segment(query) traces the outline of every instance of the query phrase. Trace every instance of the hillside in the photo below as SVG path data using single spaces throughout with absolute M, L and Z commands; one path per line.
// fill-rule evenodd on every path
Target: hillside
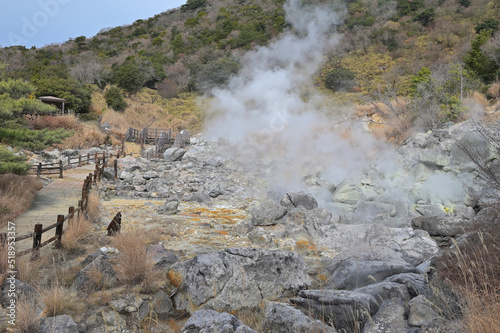
M 156 97 L 140 103 L 155 104 L 164 111 L 169 99 L 177 98 L 177 105 L 225 84 L 241 67 L 240 61 L 245 53 L 267 44 L 291 26 L 286 20 L 282 0 L 213 1 L 191 0 L 178 9 L 170 10 L 145 20 L 139 20 L 130 25 L 104 29 L 94 37 L 81 36 L 60 45 L 49 45 L 43 48 L 8 47 L 0 50 L 0 79 L 20 79 L 31 82 L 35 88 L 34 96 L 55 95 L 67 99 L 67 107 L 81 114 L 91 113 L 99 115 L 113 108 L 120 112 L 132 107 L 137 99 L 134 95 L 144 88 L 155 90 Z M 339 42 L 327 51 L 322 69 L 317 75 L 316 84 L 325 94 L 339 103 L 371 104 L 398 96 L 412 97 L 405 104 L 409 118 L 420 118 L 411 110 L 422 107 L 432 109 L 433 117 L 419 122 L 420 127 L 432 127 L 441 122 L 458 119 L 470 105 L 464 105 L 464 100 L 476 91 L 493 100 L 499 97 L 496 81 L 500 67 L 498 25 L 499 9 L 498 2 L 485 0 L 431 1 L 383 0 L 351 1 L 341 4 L 323 0 L 305 2 L 326 4 L 336 8 L 339 18 L 335 23 L 339 36 Z M 195 131 L 200 129 L 203 116 L 198 111 L 191 115 L 181 111 L 179 116 L 193 118 L 182 124 Z M 96 102 L 95 96 L 100 96 L 111 86 L 117 86 L 121 90 L 106 105 Z M 378 114 L 390 119 L 385 108 L 372 108 L 368 111 L 361 109 L 361 114 Z M 411 106 L 422 102 L 423 97 L 428 105 Z M 186 102 L 185 109 L 191 108 L 191 102 Z

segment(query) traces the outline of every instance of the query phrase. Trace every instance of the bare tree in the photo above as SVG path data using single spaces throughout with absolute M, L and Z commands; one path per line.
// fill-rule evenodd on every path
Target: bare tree
M 178 61 L 176 63 L 165 68 L 165 70 L 167 77 L 175 82 L 180 90 L 185 90 L 187 87 L 191 79 L 190 75 L 190 71 L 182 62 Z
M 79 58 L 76 62 L 70 69 L 70 74 L 76 79 L 82 83 L 88 83 L 90 84 L 98 82 L 102 80 L 104 74 L 103 71 L 103 67 L 93 52 L 88 51 L 81 54 Z

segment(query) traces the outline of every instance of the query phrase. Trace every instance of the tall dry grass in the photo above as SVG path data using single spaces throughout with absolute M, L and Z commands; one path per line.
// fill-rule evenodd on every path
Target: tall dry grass
M 89 222 L 94 223 L 99 221 L 101 217 L 100 206 L 100 198 L 99 193 L 97 188 L 93 187 L 90 192 L 88 198 L 88 200 L 86 212 L 86 218 Z
M 113 237 L 112 243 L 120 252 L 115 260 L 113 260 L 113 265 L 119 279 L 130 286 L 140 285 L 142 292 L 152 292 L 157 289 L 160 277 L 160 272 L 154 268 L 154 265 L 147 252 L 146 237 L 141 233 L 125 233 L 119 234 Z
M 40 318 L 37 307 L 36 302 L 32 299 L 26 298 L 22 298 L 17 301 L 16 306 L 16 326 L 17 332 L 24 333 L 38 333 L 40 324 Z
M 43 267 L 47 266 L 48 260 L 48 256 L 42 256 L 36 259 L 32 259 L 31 255 L 25 255 L 21 257 L 17 257 L 16 261 L 17 279 L 30 285 L 38 283 L 41 277 Z
M 34 199 L 35 195 L 42 187 L 41 182 L 35 178 L 28 176 L 20 176 L 13 174 L 4 174 L 0 176 L 0 228 L 6 225 L 8 221 L 12 221 L 16 217 L 20 215 L 30 207 Z
M 464 332 L 478 333 L 487 332 L 496 333 L 500 332 L 500 225 L 492 223 L 472 233 L 466 240 L 459 244 L 453 240 L 454 250 L 446 255 L 438 270 L 442 278 L 447 281 L 464 297 L 465 303 L 462 309 L 463 317 L 462 323 Z
M 81 253 L 85 249 L 84 245 L 89 239 L 92 228 L 92 223 L 86 218 L 82 216 L 74 218 L 69 224 L 63 235 L 62 244 L 63 248 L 67 253 L 72 254 L 77 254 Z
M 44 312 L 44 316 L 51 317 L 63 314 L 68 314 L 73 311 L 78 310 L 78 294 L 73 290 L 65 287 L 58 284 L 54 284 L 48 288 L 40 288 L 38 292 L 41 300 L 45 306 Z

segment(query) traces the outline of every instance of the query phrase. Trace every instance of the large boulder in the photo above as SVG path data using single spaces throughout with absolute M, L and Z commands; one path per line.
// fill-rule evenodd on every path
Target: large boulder
M 274 300 L 287 296 L 308 287 L 311 283 L 304 260 L 297 253 L 278 250 L 239 248 L 231 248 L 221 252 L 199 255 L 190 260 L 174 264 L 168 274 L 171 283 L 179 289 L 174 298 L 176 309 L 189 311 L 191 313 L 203 308 L 215 308 L 227 311 L 256 307 L 263 299 Z
M 82 264 L 86 265 L 77 273 L 73 283 L 76 288 L 80 290 L 91 290 L 96 287 L 99 288 L 98 282 L 94 281 L 91 276 L 92 275 L 92 271 L 97 270 L 101 272 L 103 276 L 103 278 L 107 279 L 109 284 L 112 284 L 116 279 L 116 274 L 109 259 L 108 255 L 98 250 L 97 252 L 87 257 Z
M 170 162 L 180 161 L 186 152 L 186 150 L 182 148 L 174 147 L 168 149 L 163 153 L 163 157 L 165 161 Z
M 51 333 L 55 332 L 60 333 L 79 333 L 78 327 L 73 318 L 67 315 L 58 315 L 60 316 L 46 318 L 41 322 L 38 333 Z
M 161 269 L 167 269 L 179 260 L 176 254 L 172 251 L 166 250 L 162 244 L 156 244 L 148 247 L 147 252 L 152 262 L 156 268 Z
M 374 223 L 387 224 L 391 218 L 396 215 L 396 208 L 394 205 L 374 202 L 372 202 L 359 200 L 356 205 L 356 209 L 353 214 L 352 221 L 354 223 Z
M 387 300 L 393 299 L 397 299 L 401 300 L 406 303 L 410 300 L 410 297 L 407 286 L 398 283 L 392 282 L 381 282 L 379 283 L 373 284 L 360 288 L 356 289 L 355 291 L 367 294 L 374 296 L 378 303 L 381 304 Z
M 284 207 L 269 199 L 259 205 L 251 208 L 250 212 L 252 216 L 252 223 L 257 226 L 263 226 L 274 225 L 278 223 L 278 220 L 282 218 L 287 212 L 287 208 Z
M 298 298 L 294 298 L 289 301 L 298 306 L 307 313 L 311 313 L 315 317 L 320 318 L 326 322 L 331 322 L 337 330 L 344 332 L 362 331 L 365 322 L 378 311 L 379 306 L 374 296 L 354 291 L 340 290 L 304 290 L 299 293 Z
M 432 236 L 453 236 L 465 233 L 470 225 L 470 221 L 460 217 L 448 214 L 444 215 L 432 216 L 424 216 L 416 218 L 412 220 L 412 226 L 417 229 L 421 229 L 426 231 Z
M 170 215 L 172 215 L 177 214 L 179 203 L 179 201 L 175 200 L 171 200 L 173 201 L 168 201 L 164 204 L 158 207 L 157 210 L 159 214 Z
M 253 333 L 257 332 L 244 325 L 244 324 L 234 316 L 227 313 L 226 312 L 220 313 L 214 310 L 200 310 L 194 313 L 188 320 L 182 328 L 181 333 Z
M 399 332 L 403 333 L 412 331 L 406 320 L 406 309 L 404 303 L 399 299 L 391 299 L 383 303 L 377 313 L 366 324 L 362 333 L 376 333 Z
M 287 333 L 291 332 L 296 333 L 334 333 L 335 329 L 318 320 L 312 318 L 306 315 L 299 310 L 287 304 L 275 302 L 267 301 L 265 303 L 263 326 L 263 332 L 283 333 Z
M 280 204 L 285 207 L 289 209 L 300 207 L 304 207 L 307 211 L 318 207 L 318 204 L 316 200 L 310 193 L 300 192 L 294 193 L 296 192 L 287 192 L 281 199 Z
M 385 278 L 402 273 L 414 273 L 416 268 L 404 259 L 404 252 L 398 252 L 388 247 L 378 246 L 366 246 L 366 245 L 350 249 L 335 258 L 325 269 L 330 275 L 326 283 L 327 288 L 344 289 L 352 290 L 372 284 L 382 282 Z

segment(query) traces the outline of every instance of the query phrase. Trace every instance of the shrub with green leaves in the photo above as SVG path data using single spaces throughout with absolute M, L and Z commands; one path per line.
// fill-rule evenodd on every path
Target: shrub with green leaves
M 349 69 L 345 68 L 337 68 L 330 71 L 326 74 L 324 84 L 325 82 L 325 87 L 333 91 L 344 90 L 349 90 L 355 86 L 355 75 Z
M 35 87 L 29 83 L 23 80 L 19 79 L 14 80 L 10 78 L 5 81 L 0 81 L 0 95 L 6 94 L 14 99 L 18 99 L 22 97 L 27 97 L 35 92 Z
M 0 140 L 14 147 L 25 148 L 34 151 L 43 149 L 54 144 L 61 143 L 64 139 L 73 135 L 75 131 L 68 131 L 62 128 L 56 130 L 50 131 L 48 129 L 38 130 L 32 130 L 24 127 L 14 128 L 10 128 L 0 127 Z
M 119 112 L 123 112 L 127 106 L 127 104 L 125 100 L 121 94 L 119 89 L 116 87 L 110 87 L 106 92 L 104 96 L 106 102 L 108 106 L 114 110 Z
M 26 175 L 30 168 L 30 164 L 26 163 L 27 157 L 23 155 L 15 155 L 12 151 L 8 150 L 4 145 L 0 145 L 0 174 L 13 173 L 19 175 Z

